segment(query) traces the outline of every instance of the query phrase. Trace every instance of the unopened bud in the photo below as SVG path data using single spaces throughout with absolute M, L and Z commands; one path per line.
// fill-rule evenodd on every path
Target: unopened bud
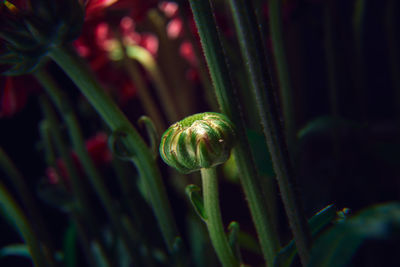
M 235 137 L 234 128 L 232 124 L 226 116 L 222 114 L 211 112 L 206 112 L 190 116 L 174 124 L 166 131 L 162 137 L 160 147 L 160 153 L 163 160 L 169 165 L 174 167 L 179 171 L 183 173 L 188 173 L 196 171 L 202 168 L 209 168 L 224 163 L 229 157 L 232 146 L 233 148 Z

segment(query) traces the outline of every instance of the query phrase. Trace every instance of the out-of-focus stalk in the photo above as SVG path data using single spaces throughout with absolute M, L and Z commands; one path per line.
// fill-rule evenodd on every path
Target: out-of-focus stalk
M 24 180 L 22 175 L 8 156 L 2 148 L 0 148 L 0 166 L 4 171 L 15 188 L 21 201 L 23 205 L 27 211 L 29 216 L 34 223 L 32 226 L 37 233 L 39 238 L 43 244 L 43 248 L 46 257 L 51 265 L 51 266 L 55 266 L 54 256 L 55 252 L 54 245 L 47 230 L 48 229 L 46 225 L 42 215 L 32 194 Z
M 182 58 L 180 56 L 177 48 L 178 46 L 168 36 L 166 31 L 167 25 L 165 17 L 163 17 L 159 11 L 155 10 L 148 11 L 148 18 L 151 29 L 157 36 L 159 40 L 158 62 L 161 69 L 168 84 L 170 94 L 175 95 L 175 102 L 179 112 L 179 119 L 192 113 L 193 108 L 192 107 L 195 102 L 191 97 L 192 95 L 192 89 L 189 83 L 184 77 L 185 72 Z
M 153 81 L 163 109 L 166 113 L 169 123 L 172 123 L 180 119 L 179 111 L 177 109 L 177 105 L 175 102 L 175 100 L 169 91 L 167 85 L 159 68 L 155 60 L 149 51 L 142 47 L 137 45 L 134 45 L 126 47 L 128 57 L 129 57 L 139 62 L 145 69 L 149 73 L 152 80 Z
M 160 132 L 164 131 L 166 127 L 165 123 L 159 110 L 157 107 L 157 105 L 151 95 L 148 87 L 137 65 L 137 63 L 128 58 L 123 58 L 125 68 L 130 77 L 137 88 L 138 92 L 139 98 L 143 105 L 143 108 L 147 114 L 152 120 L 156 126 L 157 130 Z
M 28 247 L 33 262 L 36 267 L 45 267 L 49 266 L 49 262 L 46 262 L 46 259 L 41 248 L 41 244 L 33 229 L 28 220 L 24 214 L 22 210 L 3 184 L 0 182 L 0 204 L 7 217 L 11 219 L 12 222 L 16 228 L 20 233 L 25 242 Z
M 291 149 L 296 137 L 296 123 L 294 114 L 293 89 L 291 84 L 290 73 L 285 48 L 285 44 L 283 35 L 282 14 L 282 0 L 272 0 L 268 2 L 270 20 L 269 22 L 272 42 L 276 66 L 277 66 L 278 77 L 281 91 L 281 98 L 282 102 L 284 119 L 286 136 L 287 138 L 289 149 Z
M 80 129 L 77 119 L 69 102 L 50 75 L 42 69 L 35 72 L 35 76 L 44 87 L 57 107 L 60 112 L 63 116 L 66 123 L 69 134 L 71 138 L 73 147 L 79 158 L 82 164 L 83 168 L 101 201 L 110 219 L 113 226 L 123 242 L 132 255 L 136 254 L 137 250 L 132 239 L 124 227 L 121 222 L 121 216 L 117 211 L 113 204 L 114 200 L 113 200 L 104 183 L 104 179 L 100 174 L 93 162 L 86 148 L 85 142 Z
M 63 47 L 53 48 L 49 55 L 71 78 L 113 132 L 118 133 L 131 159 L 135 164 L 144 183 L 162 234 L 169 251 L 173 251 L 175 241 L 179 234 L 173 215 L 159 169 L 151 151 L 136 130 L 114 102 L 104 91 L 98 82 L 94 75 L 83 61 L 72 48 L 68 47 Z

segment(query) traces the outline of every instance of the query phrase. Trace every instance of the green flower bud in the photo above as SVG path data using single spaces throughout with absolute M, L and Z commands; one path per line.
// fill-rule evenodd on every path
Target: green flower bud
M 172 125 L 162 136 L 160 147 L 160 153 L 163 160 L 169 165 L 174 167 L 179 171 L 183 173 L 188 173 L 196 171 L 202 168 L 209 168 L 224 163 L 229 157 L 232 146 L 233 148 L 235 137 L 234 128 L 232 124 L 226 116 L 222 114 L 211 112 L 207 112 L 190 116 Z

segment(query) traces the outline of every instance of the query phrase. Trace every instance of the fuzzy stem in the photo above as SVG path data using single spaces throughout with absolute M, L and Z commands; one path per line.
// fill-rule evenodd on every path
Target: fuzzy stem
M 253 156 L 248 148 L 250 147 L 245 132 L 245 125 L 241 116 L 239 105 L 234 90 L 229 69 L 227 65 L 224 50 L 221 44 L 210 4 L 208 1 L 190 0 L 191 6 L 199 33 L 202 45 L 210 72 L 218 102 L 220 106 L 221 111 L 229 117 L 236 127 L 238 143 L 233 151 L 241 176 L 241 181 L 258 235 L 264 257 L 268 263 L 272 266 L 273 260 L 279 247 L 279 242 L 277 234 L 272 223 L 272 216 L 269 212 L 261 185 L 260 177 L 255 166 Z
M 216 168 L 215 167 L 211 168 L 203 168 L 201 169 L 203 192 L 204 206 L 206 217 L 205 221 L 207 225 L 211 241 L 217 254 L 219 259 L 224 267 L 234 267 L 239 265 L 233 253 L 228 241 L 224 228 L 219 204 L 218 187 L 218 182 L 216 172 Z
M 199 73 L 200 79 L 204 89 L 204 94 L 211 109 L 212 110 L 216 110 L 218 105 L 214 95 L 209 73 L 206 64 L 204 56 L 201 49 L 200 44 L 197 39 L 194 35 L 190 27 L 190 18 L 191 14 L 189 9 L 185 6 L 179 9 L 179 13 L 183 21 L 183 25 L 185 33 L 185 39 L 188 39 L 192 45 L 194 53 L 196 57 L 196 66 Z
M 14 227 L 19 231 L 26 244 L 27 245 L 35 267 L 43 267 L 47 266 L 45 258 L 41 250 L 40 251 L 41 245 L 30 224 L 28 220 L 24 214 L 22 210 L 12 196 L 1 182 L 0 185 L 0 203 L 1 209 L 5 212 L 6 216 L 10 218 Z
M 132 155 L 132 160 L 135 164 L 145 184 L 152 207 L 158 222 L 165 242 L 169 251 L 173 251 L 174 241 L 179 235 L 178 231 L 169 202 L 164 185 L 161 179 L 161 175 L 151 151 L 136 130 L 114 102 L 105 93 L 103 89 L 99 84 L 95 76 L 71 47 L 59 47 L 53 49 L 50 53 L 50 57 L 64 70 L 77 85 L 88 100 L 111 129 L 113 131 L 123 131 L 124 137 L 122 141 L 126 148 Z
M 281 194 L 289 221 L 303 265 L 307 265 L 311 243 L 311 234 L 308 226 L 306 217 L 298 193 L 293 189 L 296 183 L 293 169 L 289 155 L 284 133 L 280 122 L 278 106 L 275 102 L 273 89 L 263 48 L 262 40 L 258 32 L 256 17 L 249 1 L 239 0 L 230 0 L 229 2 L 233 15 L 238 35 L 243 59 L 246 63 L 247 76 L 250 82 L 250 86 L 255 96 L 258 109 L 266 140 L 271 156 Z

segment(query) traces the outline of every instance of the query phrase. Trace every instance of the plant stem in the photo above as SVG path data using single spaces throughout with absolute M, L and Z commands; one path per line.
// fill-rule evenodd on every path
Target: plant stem
M 70 46 L 66 47 L 59 47 L 55 48 L 51 51 L 50 56 L 70 77 L 103 119 L 114 132 L 123 131 L 124 137 L 122 141 L 126 148 L 132 155 L 131 159 L 135 164 L 145 184 L 152 207 L 160 227 L 164 240 L 169 251 L 173 251 L 174 241 L 179 235 L 177 228 L 165 189 L 162 181 L 160 172 L 151 151 L 136 130 L 114 102 L 105 93 L 93 74 L 82 59 L 76 53 Z
M 121 216 L 117 210 L 113 203 L 114 201 L 106 188 L 104 183 L 104 179 L 100 174 L 93 162 L 86 148 L 85 142 L 80 129 L 78 121 L 68 100 L 66 97 L 52 78 L 47 72 L 42 69 L 35 72 L 35 76 L 44 87 L 56 105 L 59 111 L 63 116 L 67 126 L 72 142 L 73 147 L 89 179 L 105 209 L 109 217 L 114 228 L 129 251 L 132 255 L 136 254 L 137 249 L 121 222 Z
M 145 69 L 148 72 L 155 87 L 157 95 L 158 95 L 163 109 L 166 113 L 169 123 L 175 122 L 179 120 L 181 115 L 177 109 L 177 104 L 175 100 L 168 90 L 167 84 L 158 66 L 156 61 L 151 53 L 144 48 L 135 44 L 130 46 L 126 47 L 127 55 L 131 58 L 139 62 Z M 163 131 L 166 129 L 164 127 Z
M 224 54 L 224 50 L 221 44 L 210 4 L 208 1 L 204 1 L 190 0 L 191 6 L 199 33 L 202 45 L 210 72 L 218 102 L 220 106 L 221 111 L 229 117 L 236 127 L 238 142 L 233 151 L 241 177 L 241 181 L 258 235 L 264 257 L 270 266 L 272 266 L 273 260 L 279 248 L 279 240 L 272 222 L 272 216 L 269 212 L 261 185 L 260 177 L 255 166 L 253 156 L 248 148 L 250 147 L 245 132 L 245 125 L 242 118 L 238 102 L 236 98 L 233 85 Z
M 126 70 L 133 82 L 137 88 L 139 97 L 144 109 L 147 114 L 154 122 L 156 126 L 158 131 L 161 132 L 165 130 L 165 123 L 157 106 L 151 95 L 144 79 L 138 68 L 137 63 L 128 58 L 123 58 L 123 62 Z
M 289 70 L 287 58 L 285 50 L 285 44 L 283 36 L 282 16 L 281 14 L 282 10 L 281 8 L 282 0 L 270 0 L 269 3 L 270 29 L 272 42 L 275 59 L 275 61 L 277 68 L 279 82 L 281 90 L 281 96 L 283 107 L 283 112 L 287 138 L 288 142 L 289 148 L 291 148 L 295 140 L 296 132 L 296 126 L 293 108 L 293 99 L 292 97 L 293 91 L 290 78 L 290 70 Z
M 183 21 L 183 25 L 185 33 L 185 39 L 188 39 L 192 45 L 195 56 L 197 60 L 197 65 L 196 66 L 199 73 L 200 79 L 204 89 L 204 94 L 211 109 L 212 110 L 216 110 L 218 105 L 214 95 L 209 73 L 206 64 L 204 56 L 201 50 L 200 44 L 197 39 L 194 35 L 190 26 L 191 20 L 190 15 L 191 17 L 190 9 L 186 8 L 186 2 L 184 7 L 179 8 L 179 13 Z
M 54 113 L 50 104 L 46 98 L 43 95 L 41 99 L 41 107 L 47 124 L 50 131 L 56 147 L 66 167 L 67 173 L 74 196 L 76 199 L 73 208 L 84 217 L 87 223 L 95 225 L 97 220 L 96 217 L 91 208 L 90 201 L 83 182 L 80 176 L 76 165 L 71 155 L 70 151 L 68 147 L 65 143 L 61 132 L 59 128 L 60 124 L 58 123 L 58 119 Z
M 204 206 L 206 217 L 206 222 L 208 229 L 211 241 L 218 256 L 221 262 L 224 267 L 234 267 L 239 265 L 233 253 L 228 241 L 224 228 L 219 204 L 218 187 L 218 182 L 216 172 L 216 168 L 215 167 L 211 168 L 203 168 L 201 169 L 203 192 Z
M 45 258 L 41 250 L 41 245 L 39 240 L 35 234 L 32 228 L 22 210 L 2 183 L 0 183 L 0 205 L 6 216 L 10 218 L 12 222 L 12 226 L 17 228 L 29 249 L 35 267 L 43 267 L 47 266 Z
M 157 36 L 159 41 L 158 60 L 159 65 L 169 86 L 169 93 L 174 96 L 180 116 L 183 117 L 192 114 L 193 106 L 196 103 L 191 96 L 193 92 L 189 82 L 184 77 L 185 71 L 184 62 L 178 51 L 178 41 L 171 40 L 168 36 L 166 31 L 167 27 L 167 20 L 158 10 L 154 9 L 147 13 L 150 28 Z
M 303 265 L 307 265 L 311 244 L 311 235 L 299 196 L 293 188 L 296 183 L 293 169 L 289 155 L 284 133 L 280 122 L 278 106 L 275 101 L 273 89 L 263 48 L 262 40 L 259 33 L 257 25 L 256 16 L 253 11 L 250 1 L 240 0 L 228 0 L 233 14 L 243 59 L 246 63 L 247 76 L 250 82 L 250 86 L 255 96 L 256 101 L 267 144 L 269 149 L 281 194 L 289 221 Z
M 32 226 L 37 233 L 39 238 L 43 244 L 45 255 L 51 265 L 56 266 L 54 258 L 55 252 L 54 245 L 51 239 L 49 234 L 46 229 L 48 229 L 46 225 L 42 215 L 32 194 L 24 180 L 22 175 L 2 148 L 0 148 L 0 165 L 13 184 L 23 205 L 27 211 L 30 218 L 34 223 Z

